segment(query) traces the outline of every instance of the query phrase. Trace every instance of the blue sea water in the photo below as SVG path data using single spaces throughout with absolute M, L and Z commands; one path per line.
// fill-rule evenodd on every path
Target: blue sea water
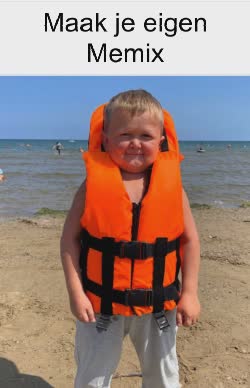
M 87 141 L 81 140 L 65 140 L 60 142 L 65 146 L 60 156 L 52 148 L 56 140 L 24 140 L 0 140 L 0 167 L 8 178 L 0 186 L 0 217 L 32 216 L 39 209 L 45 207 L 61 210 L 67 210 L 70 206 L 74 194 L 85 177 L 85 169 L 81 157 L 80 147 L 87 150 Z M 218 142 L 213 141 L 201 143 L 206 152 L 198 153 L 197 148 L 200 142 L 192 142 L 180 141 L 180 148 L 186 159 L 182 162 L 182 170 L 183 184 L 188 194 L 191 203 L 208 204 L 221 207 L 238 207 L 242 202 L 250 200 L 250 142 Z M 229 143 L 231 147 L 227 148 Z

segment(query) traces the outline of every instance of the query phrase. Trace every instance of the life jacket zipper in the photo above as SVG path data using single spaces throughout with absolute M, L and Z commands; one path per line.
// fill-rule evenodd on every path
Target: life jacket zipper
M 131 232 L 132 236 L 132 240 L 135 241 L 137 240 L 138 233 L 139 227 L 139 222 L 141 207 L 141 203 L 137 204 L 136 203 L 132 203 L 132 230 Z M 134 272 L 134 260 L 132 260 L 131 267 L 131 277 L 130 288 L 132 288 L 132 283 Z
M 132 203 L 132 238 L 133 241 L 137 240 L 138 233 L 139 227 L 139 220 L 141 208 L 141 203 L 137 204 L 136 203 Z

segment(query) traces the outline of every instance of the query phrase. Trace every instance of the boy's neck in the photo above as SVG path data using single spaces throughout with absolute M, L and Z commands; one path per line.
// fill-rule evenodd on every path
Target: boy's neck
M 144 179 L 147 175 L 147 170 L 145 170 L 141 172 L 135 173 L 129 172 L 122 170 L 121 169 L 121 173 L 123 180 L 129 181 L 133 180 L 137 180 Z

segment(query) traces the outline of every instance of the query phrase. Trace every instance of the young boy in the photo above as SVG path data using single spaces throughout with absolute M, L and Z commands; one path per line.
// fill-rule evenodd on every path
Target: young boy
M 76 342 L 75 354 L 78 368 L 74 388 L 97 387 L 110 387 L 111 379 L 120 359 L 123 337 L 129 334 L 138 355 L 142 371 L 142 387 L 147 388 L 180 388 L 176 350 L 176 326 L 190 326 L 197 321 L 201 309 L 197 295 L 199 262 L 199 240 L 187 197 L 182 188 L 179 165 L 181 158 L 171 117 L 162 108 L 159 102 L 149 93 L 143 90 L 133 90 L 117 94 L 105 107 L 101 107 L 92 115 L 89 143 L 89 152 L 84 153 L 87 177 L 77 192 L 65 223 L 61 241 L 61 255 L 72 312 L 77 319 Z M 182 288 L 179 293 L 178 271 L 181 266 Z

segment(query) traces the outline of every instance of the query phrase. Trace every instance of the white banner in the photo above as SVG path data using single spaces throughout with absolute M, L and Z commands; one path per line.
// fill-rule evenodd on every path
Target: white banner
M 250 53 L 249 49 L 250 23 L 249 24 L 250 1 L 166 1 L 162 2 L 132 1 L 66 1 L 19 1 L 0 1 L 0 75 L 250 75 Z

